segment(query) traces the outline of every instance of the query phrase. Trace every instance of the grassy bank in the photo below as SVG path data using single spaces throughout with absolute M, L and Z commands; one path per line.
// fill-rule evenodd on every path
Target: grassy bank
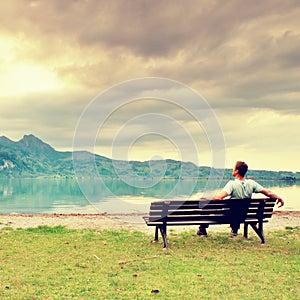
M 170 251 L 162 251 L 162 244 L 149 244 L 151 237 L 139 232 L 119 231 L 71 230 L 60 226 L 56 227 L 43 226 L 38 228 L 23 230 L 2 229 L 0 236 L 0 284 L 0 299 L 7 299 L 300 299 L 300 271 L 299 262 L 300 229 L 293 228 L 266 234 L 268 246 L 260 246 L 258 238 L 252 234 L 249 241 L 238 240 L 230 240 L 226 233 L 214 233 L 208 238 L 200 238 L 192 232 L 170 235 Z

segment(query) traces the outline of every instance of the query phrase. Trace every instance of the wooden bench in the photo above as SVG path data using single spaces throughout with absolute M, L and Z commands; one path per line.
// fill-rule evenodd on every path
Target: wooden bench
M 232 222 L 244 223 L 244 238 L 248 239 L 248 226 L 250 225 L 261 240 L 261 244 L 265 244 L 265 240 L 263 232 L 263 223 L 268 222 L 268 219 L 271 218 L 276 199 L 270 198 L 261 198 L 259 199 L 241 199 L 219 200 L 191 200 L 183 201 L 177 200 L 152 202 L 150 208 L 149 216 L 143 217 L 148 226 L 155 226 L 155 237 L 154 242 L 158 242 L 158 231 L 160 231 L 164 244 L 164 248 L 168 248 L 167 231 L 167 226 L 198 225 L 232 224 Z

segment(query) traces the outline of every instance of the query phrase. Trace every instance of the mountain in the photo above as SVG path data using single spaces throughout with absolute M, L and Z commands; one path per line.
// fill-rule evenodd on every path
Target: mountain
M 20 141 L 16 142 L 16 147 L 17 147 L 25 153 L 30 154 L 32 154 L 39 158 L 48 159 L 54 158 L 57 154 L 58 153 L 55 149 L 38 138 L 31 134 L 29 135 L 24 135 L 24 136 Z
M 25 135 L 20 141 L 14 142 L 4 136 L 0 137 L 0 176 L 21 177 L 33 177 L 45 175 L 55 175 L 60 167 L 59 164 L 65 160 L 69 160 L 69 164 L 71 161 L 71 152 L 59 152 L 33 135 Z
M 94 176 L 95 172 L 110 178 L 116 178 L 122 176 L 145 178 L 154 178 L 158 177 L 171 178 L 208 178 L 211 172 L 215 176 L 220 176 L 223 170 L 218 170 L 203 166 L 199 167 L 190 162 L 182 162 L 169 159 L 161 161 L 157 160 L 141 162 L 139 161 L 126 161 L 114 160 L 95 154 L 86 151 L 66 152 L 56 151 L 53 147 L 31 134 L 25 136 L 20 140 L 15 142 L 4 136 L 0 136 L 0 177 L 33 177 L 46 176 L 71 177 L 75 176 L 73 164 L 73 155 L 76 159 L 76 175 L 85 176 Z M 300 173 L 253 170 L 248 175 L 258 179 L 271 179 L 275 180 L 282 179 L 286 179 L 291 180 L 300 179 Z M 225 169 L 225 179 L 231 178 L 231 169 Z
M 5 136 L 0 137 L 0 177 L 27 177 L 50 176 L 75 176 L 73 164 L 73 154 L 76 159 L 76 169 L 81 176 L 94 176 L 95 171 L 103 176 L 115 178 L 119 176 L 150 177 L 156 176 L 177 178 L 182 174 L 185 176 L 191 175 L 197 178 L 198 167 L 190 163 L 183 163 L 169 160 L 168 163 L 155 161 L 151 162 L 137 162 L 115 161 L 99 155 L 95 155 L 86 151 L 68 152 L 63 152 L 57 151 L 48 144 L 31 134 L 25 136 L 20 140 L 16 142 L 12 141 Z M 97 170 L 93 170 L 94 162 Z M 184 172 L 181 173 L 180 167 Z

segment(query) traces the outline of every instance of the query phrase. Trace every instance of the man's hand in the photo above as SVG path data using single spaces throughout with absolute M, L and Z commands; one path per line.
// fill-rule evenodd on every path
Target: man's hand
M 276 204 L 280 205 L 277 207 L 279 208 L 281 207 L 284 206 L 284 202 L 282 198 L 277 198 L 277 200 Z

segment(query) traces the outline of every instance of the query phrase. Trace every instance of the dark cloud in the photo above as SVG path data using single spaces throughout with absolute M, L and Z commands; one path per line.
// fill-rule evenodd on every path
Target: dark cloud
M 141 1 L 137 0 L 129 1 L 62 1 L 58 0 L 48 1 L 22 1 L 1 2 L 1 16 L 4 28 L 13 30 L 15 33 L 24 32 L 30 36 L 39 33 L 48 36 L 58 35 L 66 40 L 75 39 L 82 46 L 102 46 L 127 48 L 139 55 L 146 56 L 163 56 L 185 49 L 194 44 L 198 45 L 199 49 L 210 50 L 220 46 L 244 24 L 251 20 L 292 11 L 297 5 L 297 1 L 225 1 L 210 1 L 206 2 L 194 0 L 182 1 Z
M 105 45 L 109 48 L 114 47 L 125 47 L 143 56 L 164 56 L 175 53 L 182 49 L 187 49 L 192 45 L 197 45 L 199 51 L 211 51 L 225 43 L 244 23 L 267 16 L 279 14 L 291 10 L 297 5 L 296 1 L 292 1 L 287 4 L 280 1 L 225 1 L 213 1 L 207 2 L 195 1 L 114 1 L 101 6 L 98 1 L 91 13 L 91 17 L 79 34 L 79 40 L 81 45 Z

